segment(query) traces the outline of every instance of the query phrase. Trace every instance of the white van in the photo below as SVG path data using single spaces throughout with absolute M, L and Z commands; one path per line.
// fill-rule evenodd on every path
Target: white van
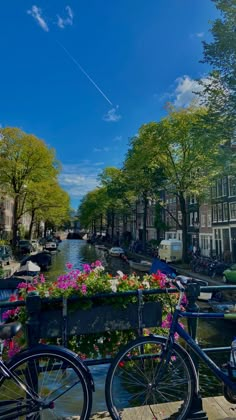
M 159 249 L 159 258 L 164 261 L 169 262 L 173 262 L 178 261 L 182 259 L 182 241 L 174 239 L 171 239 L 167 240 L 163 240 L 160 242 Z

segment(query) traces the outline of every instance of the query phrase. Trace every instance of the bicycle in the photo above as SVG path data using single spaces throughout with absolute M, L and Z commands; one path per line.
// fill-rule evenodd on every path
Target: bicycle
M 88 369 L 78 357 L 76 354 L 62 347 L 47 345 L 39 345 L 23 351 L 5 363 L 2 359 L 2 355 L 4 344 L 4 340 L 9 340 L 19 332 L 21 328 L 21 324 L 17 322 L 0 325 L 0 420 L 26 419 L 29 420 L 41 420 L 77 418 L 85 420 L 89 419 L 92 405 L 92 392 L 94 389 L 93 381 Z
M 236 314 L 185 312 L 181 309 L 181 302 L 190 285 L 185 283 L 184 277 L 178 276 L 170 282 L 176 287 L 179 293 L 179 300 L 172 315 L 172 319 L 168 336 L 166 337 L 150 335 L 140 337 L 129 343 L 119 352 L 111 364 L 107 376 L 105 389 L 107 406 L 112 419 L 116 420 L 121 419 L 169 419 L 182 420 L 187 418 L 194 396 L 199 395 L 199 388 L 198 377 L 193 360 L 189 353 L 189 350 L 193 351 L 210 369 L 213 373 L 224 385 L 224 396 L 232 403 L 236 403 L 236 375 L 234 379 L 235 370 L 228 364 L 226 369 L 218 367 L 213 361 L 182 327 L 179 322 L 179 318 L 236 318 Z M 188 351 L 177 343 L 175 338 L 175 334 L 179 335 L 188 347 Z M 132 412 L 129 407 L 136 409 Z

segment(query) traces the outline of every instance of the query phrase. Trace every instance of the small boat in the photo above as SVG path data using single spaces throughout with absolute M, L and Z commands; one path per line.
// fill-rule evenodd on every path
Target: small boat
M 119 247 L 112 247 L 109 251 L 109 255 L 113 257 L 120 257 L 125 254 L 125 250 L 124 252 L 123 248 Z
M 152 265 L 152 263 L 150 261 L 142 260 L 139 262 L 134 261 L 130 260 L 129 259 L 129 264 L 132 269 L 139 271 L 145 272 L 149 272 Z
M 21 276 L 19 277 L 26 276 L 33 277 L 38 275 L 40 271 L 40 267 L 35 263 L 29 260 L 25 264 L 20 267 L 18 271 L 14 273 L 14 276 Z
M 52 264 L 52 257 L 50 252 L 45 250 L 43 251 L 29 256 L 24 258 L 21 262 L 21 266 L 25 264 L 27 261 L 31 261 L 37 264 L 41 269 L 42 270 L 48 270 L 50 265 Z
M 99 244 L 98 244 L 94 246 L 96 247 L 94 248 L 96 248 L 103 251 L 108 251 L 108 248 L 103 245 Z
M 48 242 L 46 242 L 44 246 L 44 249 L 51 252 L 56 252 L 57 250 L 57 243 L 52 241 Z
M 209 302 L 208 302 L 213 311 L 213 312 L 228 313 L 232 313 L 232 312 L 236 313 L 236 300 L 235 302 L 229 301 L 224 301 L 220 302 L 215 300 L 209 300 Z

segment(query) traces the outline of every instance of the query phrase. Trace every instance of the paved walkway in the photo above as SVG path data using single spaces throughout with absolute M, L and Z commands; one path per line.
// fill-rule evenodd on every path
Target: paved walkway
M 236 405 L 232 404 L 228 402 L 221 396 L 216 396 L 218 397 L 203 398 L 203 407 L 206 413 L 209 420 L 236 420 Z M 126 409 L 121 419 L 128 420 L 135 420 L 140 419 L 139 412 L 138 408 L 130 409 Z M 91 416 L 91 420 L 101 420 L 99 419 L 110 420 L 111 418 L 108 412 L 101 412 Z M 153 415 L 149 409 L 149 412 L 147 406 L 147 412 L 145 412 L 145 420 L 153 420 Z M 161 415 L 159 419 L 163 418 Z

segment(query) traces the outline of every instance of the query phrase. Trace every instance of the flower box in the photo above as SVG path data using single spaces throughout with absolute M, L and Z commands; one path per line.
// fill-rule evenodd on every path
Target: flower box
M 114 305 L 109 305 L 95 306 L 89 309 L 76 309 L 68 313 L 66 317 L 63 314 L 61 309 L 43 310 L 39 313 L 39 334 L 41 338 L 53 338 L 62 336 L 62 331 L 66 331 L 66 335 L 69 336 L 96 333 L 118 330 L 139 329 L 140 325 L 139 319 L 141 319 L 141 324 L 143 328 L 161 326 L 162 312 L 161 304 L 159 302 L 149 301 L 151 302 L 146 302 L 139 308 L 138 303 L 128 304 L 124 307 L 118 307 Z

